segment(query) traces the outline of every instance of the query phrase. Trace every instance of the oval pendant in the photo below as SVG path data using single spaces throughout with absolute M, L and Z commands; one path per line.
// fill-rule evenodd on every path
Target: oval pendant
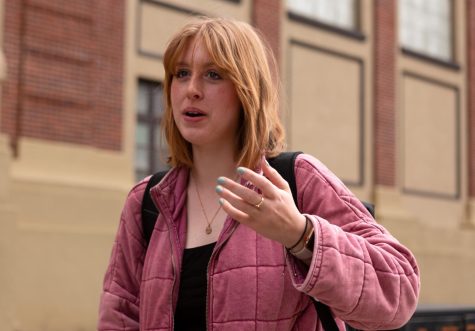
M 212 233 L 212 229 L 210 225 L 208 225 L 205 230 L 206 234 L 208 234 L 208 235 Z

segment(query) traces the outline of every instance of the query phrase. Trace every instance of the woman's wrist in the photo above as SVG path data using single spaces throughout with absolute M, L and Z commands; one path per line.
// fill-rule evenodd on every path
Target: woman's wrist
M 304 224 L 304 229 L 302 230 L 300 230 L 299 236 L 297 240 L 292 241 L 292 244 L 284 246 L 290 251 L 298 249 L 303 241 L 306 233 L 307 233 L 309 225 L 309 221 L 308 220 L 305 216 L 301 215 L 304 219 L 304 221 L 302 222 L 300 222 Z
M 305 223 L 303 230 L 300 232 L 298 240 L 293 242 L 291 245 L 286 245 L 286 248 L 291 252 L 297 252 L 301 250 L 305 245 L 308 241 L 310 237 L 314 230 L 313 229 L 313 225 L 311 221 L 305 216 L 301 215 L 304 220 L 304 225 Z
M 301 242 L 298 246 L 291 250 L 289 250 L 292 254 L 296 256 L 300 256 L 305 250 L 308 250 L 313 251 L 313 247 L 309 247 L 310 242 L 314 236 L 314 229 L 312 225 L 311 225 L 307 228 L 309 228 Z
M 312 222 L 305 216 L 306 222 L 305 227 L 303 232 L 300 237 L 298 242 L 297 242 L 292 246 L 287 248 L 290 253 L 294 256 L 302 260 L 306 261 L 311 260 L 313 254 L 314 232 L 314 228 Z

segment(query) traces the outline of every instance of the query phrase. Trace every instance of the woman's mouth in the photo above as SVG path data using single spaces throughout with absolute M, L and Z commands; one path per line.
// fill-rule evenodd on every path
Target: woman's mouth
M 186 116 L 194 118 L 198 117 L 205 116 L 205 114 L 201 112 L 197 111 L 186 111 L 185 114 Z
M 205 115 L 207 114 L 198 108 L 192 107 L 188 107 L 184 109 L 183 114 L 188 118 L 197 118 L 207 116 Z
M 185 108 L 182 114 L 183 114 L 185 121 L 192 123 L 196 122 L 200 122 L 207 116 L 206 112 L 203 111 L 198 108 L 190 107 L 186 107 L 188 108 Z

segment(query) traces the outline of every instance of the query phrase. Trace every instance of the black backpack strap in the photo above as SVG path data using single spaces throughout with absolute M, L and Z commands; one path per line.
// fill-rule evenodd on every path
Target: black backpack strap
M 315 308 L 324 330 L 327 331 L 339 331 L 339 329 L 331 313 L 330 308 L 326 305 L 312 298 Z
M 375 215 L 375 205 L 371 203 L 363 201 L 361 201 L 365 207 L 373 217 L 374 219 Z
M 284 152 L 277 156 L 268 160 L 269 164 L 280 173 L 280 174 L 289 184 L 295 204 L 298 206 L 297 201 L 297 188 L 294 169 L 295 161 L 296 157 L 303 152 Z M 339 330 L 328 306 L 318 301 L 311 297 L 313 302 L 319 318 L 325 331 L 337 331 Z
M 143 234 L 147 244 L 149 243 L 159 212 L 157 208 L 153 202 L 150 193 L 150 189 L 159 183 L 164 176 L 166 175 L 167 171 L 163 171 L 153 174 L 148 182 L 143 195 L 141 210 L 141 218 L 142 222 Z

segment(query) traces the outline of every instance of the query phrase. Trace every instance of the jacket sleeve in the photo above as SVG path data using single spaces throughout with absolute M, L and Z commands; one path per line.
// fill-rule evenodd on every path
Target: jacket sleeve
M 413 254 L 372 218 L 360 201 L 349 191 L 339 179 L 317 160 L 308 155 L 300 155 L 296 160 L 295 173 L 298 190 L 298 202 L 300 211 L 308 216 L 312 222 L 315 230 L 315 240 L 312 261 L 308 267 L 293 257 L 288 258 L 292 273 L 293 282 L 297 289 L 310 295 L 329 306 L 335 315 L 357 329 L 370 330 L 395 329 L 405 324 L 413 314 L 417 304 L 420 286 L 419 271 Z
M 126 331 L 139 330 L 139 318 L 140 288 L 143 263 L 146 250 L 146 246 L 142 234 L 141 215 L 141 202 L 146 182 L 141 182 L 130 191 L 121 214 L 120 223 L 115 239 L 110 260 L 105 276 L 103 284 L 103 290 L 100 301 L 99 312 L 98 330 L 105 331 L 128 330 Z

